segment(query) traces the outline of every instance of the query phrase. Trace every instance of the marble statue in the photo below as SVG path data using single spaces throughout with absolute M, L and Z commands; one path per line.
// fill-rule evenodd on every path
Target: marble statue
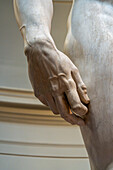
M 24 50 L 27 57 L 29 76 L 35 95 L 41 102 L 50 107 L 50 108 L 54 114 L 60 114 L 68 123 L 79 125 L 82 133 L 86 148 L 88 152 L 91 168 L 93 170 L 113 170 L 113 103 L 113 47 L 113 0 L 74 0 L 68 20 L 68 31 L 64 46 L 65 54 L 58 50 L 50 33 L 51 27 L 51 23 L 53 12 L 52 0 L 14 0 L 14 9 L 17 22 L 24 40 Z M 88 90 L 88 96 L 87 93 L 87 88 Z

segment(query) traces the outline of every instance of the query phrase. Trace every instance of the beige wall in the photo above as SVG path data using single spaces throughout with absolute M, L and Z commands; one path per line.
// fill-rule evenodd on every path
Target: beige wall
M 27 62 L 23 52 L 23 41 L 19 31 L 17 25 L 14 15 L 13 9 L 12 0 L 1 0 L 0 3 L 1 7 L 2 7 L 0 11 L 0 86 L 13 87 L 27 89 L 31 89 L 31 86 L 28 79 L 27 68 Z M 71 4 L 70 2 L 66 3 L 61 3 L 55 2 L 54 5 L 54 14 L 52 24 L 52 34 L 58 48 L 58 49 L 63 50 L 63 45 L 66 34 L 66 25 L 68 14 L 70 10 Z
M 1 0 L 0 3 L 1 8 L 0 13 L 0 80 L 0 170 L 67 170 L 90 170 L 89 164 L 88 157 L 80 131 L 78 126 L 71 126 L 58 116 L 53 115 L 51 111 L 46 107 L 39 102 L 34 96 L 31 90 L 31 86 L 28 79 L 27 72 L 27 65 L 26 58 L 23 52 L 23 42 L 16 23 L 13 12 L 12 0 Z M 70 0 L 64 1 L 56 0 L 54 4 L 54 15 L 52 23 L 52 34 L 57 46 L 61 50 L 63 50 L 63 45 L 66 34 L 66 23 L 68 15 L 70 10 L 71 4 Z
M 65 121 L 58 115 L 54 115 L 48 108 L 43 105 L 34 97 L 33 92 L 26 90 L 0 88 L 0 148 L 0 170 L 50 170 L 89 170 L 89 164 L 88 157 L 80 131 L 78 126 L 72 126 Z
M 0 123 L 0 170 L 90 170 L 89 165 L 89 164 L 86 152 L 83 142 L 80 135 L 79 129 L 74 127 L 68 126 L 58 126 L 25 124 L 9 123 Z

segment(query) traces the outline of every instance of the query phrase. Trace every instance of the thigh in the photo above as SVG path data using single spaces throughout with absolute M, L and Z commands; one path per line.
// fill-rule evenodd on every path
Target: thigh
M 98 18 L 94 19 L 91 25 L 92 20 L 89 18 L 85 24 L 81 21 L 82 23 L 75 18 L 77 23 L 79 21 L 79 28 L 76 24 L 72 24 L 72 25 L 76 31 L 73 36 L 71 25 L 67 35 L 65 46 L 66 52 L 72 59 L 75 64 L 78 68 L 81 74 L 82 78 L 86 85 L 88 89 L 88 94 L 91 101 L 89 107 L 89 112 L 86 121 L 86 126 L 82 127 L 81 126 L 81 130 L 86 147 L 88 152 L 91 165 L 92 169 L 97 170 L 105 170 L 112 165 L 113 157 L 113 103 L 112 105 L 113 99 L 113 52 L 112 48 L 113 44 L 113 31 L 112 33 L 113 26 L 112 24 L 112 28 L 108 23 L 106 23 L 107 29 L 103 28 L 103 23 L 108 21 L 103 21 L 103 18 L 101 18 L 101 22 Z

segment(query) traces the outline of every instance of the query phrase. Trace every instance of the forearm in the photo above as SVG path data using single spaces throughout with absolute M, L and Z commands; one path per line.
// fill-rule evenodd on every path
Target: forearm
M 50 34 L 52 14 L 53 9 L 52 6 L 52 0 L 14 0 L 15 15 L 23 37 L 24 41 L 24 45 L 25 53 L 28 59 L 28 67 L 29 77 L 33 87 L 35 95 L 41 102 L 49 106 L 52 111 L 56 114 L 60 114 L 65 120 L 72 124 L 79 124 L 77 125 L 84 124 L 83 119 L 79 118 L 87 113 L 87 108 L 82 104 L 80 100 L 81 99 L 83 103 L 88 103 L 89 101 L 88 97 L 86 93 L 86 88 L 79 74 L 78 70 L 70 60 L 70 59 L 61 52 L 57 50 L 53 40 Z M 77 114 L 77 116 L 73 114 L 71 113 L 70 108 Z M 79 97 L 78 92 L 80 93 L 80 98 Z
M 24 46 L 26 43 L 30 43 L 29 44 L 36 41 L 37 39 L 45 37 L 49 37 L 51 40 L 50 32 L 51 26 L 51 22 L 53 13 L 53 9 L 52 0 L 14 0 L 14 9 L 17 22 L 23 37 L 24 41 Z

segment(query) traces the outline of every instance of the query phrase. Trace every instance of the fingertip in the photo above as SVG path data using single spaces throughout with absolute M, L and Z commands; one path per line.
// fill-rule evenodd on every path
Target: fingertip
M 87 104 L 91 101 L 90 100 L 87 93 L 87 89 L 85 85 L 81 85 L 83 86 L 79 85 L 78 87 L 78 91 L 79 95 L 80 98 L 83 103 Z
M 83 115 L 84 115 L 88 112 L 88 108 L 82 104 L 83 111 Z
M 84 94 L 84 102 L 85 104 L 89 104 L 90 100 L 87 94 Z
M 75 114 L 82 116 L 85 115 L 88 111 L 87 107 L 85 106 L 81 103 L 80 104 L 76 104 L 75 107 L 72 108 L 72 111 L 76 113 Z

